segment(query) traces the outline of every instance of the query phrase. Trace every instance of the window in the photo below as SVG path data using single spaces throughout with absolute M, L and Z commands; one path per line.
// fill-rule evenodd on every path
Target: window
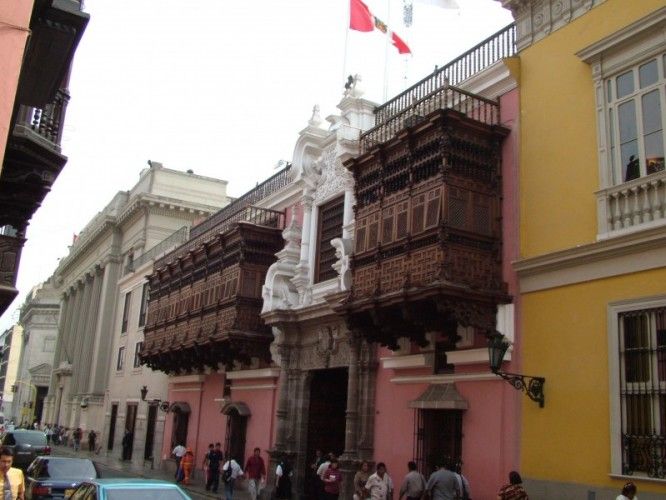
M 608 105 L 608 127 L 609 161 L 613 184 L 619 184 L 664 170 L 664 127 L 666 106 L 664 92 L 666 82 L 665 69 L 666 54 L 662 54 L 657 57 L 652 57 L 605 81 L 606 97 Z
M 447 457 L 456 462 L 461 462 L 462 454 L 462 410 L 437 410 L 425 409 L 416 411 L 414 448 L 414 457 L 420 472 L 428 476 L 435 471 L 442 457 Z
M 139 356 L 143 348 L 143 341 L 136 343 L 135 348 L 133 367 L 138 369 L 141 365 L 141 361 L 140 356 Z
M 127 332 L 129 315 L 131 295 L 131 292 L 127 292 L 125 296 L 124 303 L 122 320 L 121 333 Z
M 342 231 L 344 207 L 344 196 L 339 197 L 322 205 L 319 210 L 317 261 L 317 266 L 315 276 L 315 282 L 319 282 L 334 278 L 338 275 L 332 266 L 336 261 L 335 250 L 330 243 L 331 239 L 342 237 Z
M 622 474 L 630 475 L 641 473 L 653 477 L 666 478 L 666 306 L 658 308 L 644 309 L 622 312 L 617 315 L 617 330 L 619 334 L 619 355 L 621 439 Z
M 140 310 L 139 319 L 139 324 L 138 322 L 139 327 L 143 327 L 145 325 L 147 306 L 148 308 L 149 292 L 149 283 L 144 283 L 142 290 L 142 294 Z
M 116 366 L 117 371 L 119 371 L 123 369 L 124 363 L 125 351 L 125 347 L 123 346 L 121 347 L 120 347 L 118 351 L 117 362 L 117 368 Z

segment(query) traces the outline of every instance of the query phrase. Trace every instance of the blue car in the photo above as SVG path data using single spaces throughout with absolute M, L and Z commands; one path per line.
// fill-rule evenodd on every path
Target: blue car
M 191 500 L 191 497 L 175 484 L 163 480 L 118 478 L 116 479 L 100 479 L 84 482 L 69 496 L 69 500 Z

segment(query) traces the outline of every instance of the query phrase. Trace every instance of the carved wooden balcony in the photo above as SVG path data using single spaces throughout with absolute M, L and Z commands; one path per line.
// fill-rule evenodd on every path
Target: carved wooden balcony
M 262 304 L 261 291 L 267 269 L 276 260 L 275 255 L 284 245 L 281 232 L 284 227 L 284 213 L 247 206 L 239 214 L 234 214 L 232 224 L 222 224 L 215 237 L 208 237 L 205 242 L 193 247 L 187 243 L 158 261 L 150 278 L 150 298 L 148 306 L 144 348 L 141 354 L 142 363 L 160 371 L 173 372 L 181 370 L 196 371 L 209 367 L 216 369 L 221 365 L 231 366 L 235 363 L 250 363 L 254 357 L 267 363 L 270 359 L 269 346 L 273 338 L 271 331 L 260 318 Z
M 396 348 L 398 338 L 405 337 L 424 344 L 427 331 L 440 331 L 443 324 L 456 323 L 488 330 L 494 329 L 497 304 L 509 301 L 501 270 L 501 144 L 508 131 L 503 127 L 476 119 L 470 114 L 451 109 L 439 109 L 406 124 L 392 136 L 346 164 L 355 176 L 356 219 L 351 293 L 337 309 L 346 316 L 350 327 L 361 332 L 367 340 Z M 476 104 L 487 107 L 490 101 L 482 100 Z

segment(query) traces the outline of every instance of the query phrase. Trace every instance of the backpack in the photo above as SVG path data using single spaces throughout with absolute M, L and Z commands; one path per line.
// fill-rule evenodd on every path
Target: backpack
M 232 480 L 232 473 L 233 473 L 231 461 L 228 461 L 226 465 L 227 467 L 224 471 L 223 469 L 222 478 L 224 483 L 230 483 Z

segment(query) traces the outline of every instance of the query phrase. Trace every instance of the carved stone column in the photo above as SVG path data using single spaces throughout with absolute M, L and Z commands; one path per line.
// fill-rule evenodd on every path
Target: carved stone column
M 303 220 L 301 238 L 300 259 L 296 269 L 296 274 L 292 280 L 298 291 L 300 304 L 305 304 L 306 300 L 306 290 L 310 282 L 310 254 L 311 228 L 313 219 L 312 215 L 313 207 L 313 197 L 311 192 L 305 191 L 302 198 L 303 214 Z
M 291 347 L 284 344 L 279 344 L 278 350 L 281 360 L 279 383 L 279 392 L 278 403 L 276 413 L 276 438 L 274 447 L 276 451 L 283 452 L 287 449 L 288 418 L 289 395 L 289 380 L 288 369 L 291 351 Z
M 348 340 L 350 348 L 349 357 L 347 398 L 345 436 L 345 449 L 343 454 L 340 458 L 340 467 L 343 473 L 343 480 L 340 492 L 340 500 L 346 500 L 351 499 L 354 491 L 353 480 L 357 467 L 358 454 L 357 449 L 358 444 L 359 394 L 359 360 L 360 348 L 362 340 L 360 335 L 355 332 L 350 332 Z
M 85 336 L 82 348 L 82 353 L 79 362 L 81 370 L 85 377 L 77 388 L 79 393 L 88 393 L 88 382 L 90 379 L 91 366 L 93 353 L 92 353 L 94 338 L 92 334 L 95 330 L 96 325 L 99 314 L 99 303 L 101 292 L 102 281 L 101 270 L 97 265 L 93 272 L 92 276 L 91 299 L 89 309 L 90 312 L 86 321 Z

